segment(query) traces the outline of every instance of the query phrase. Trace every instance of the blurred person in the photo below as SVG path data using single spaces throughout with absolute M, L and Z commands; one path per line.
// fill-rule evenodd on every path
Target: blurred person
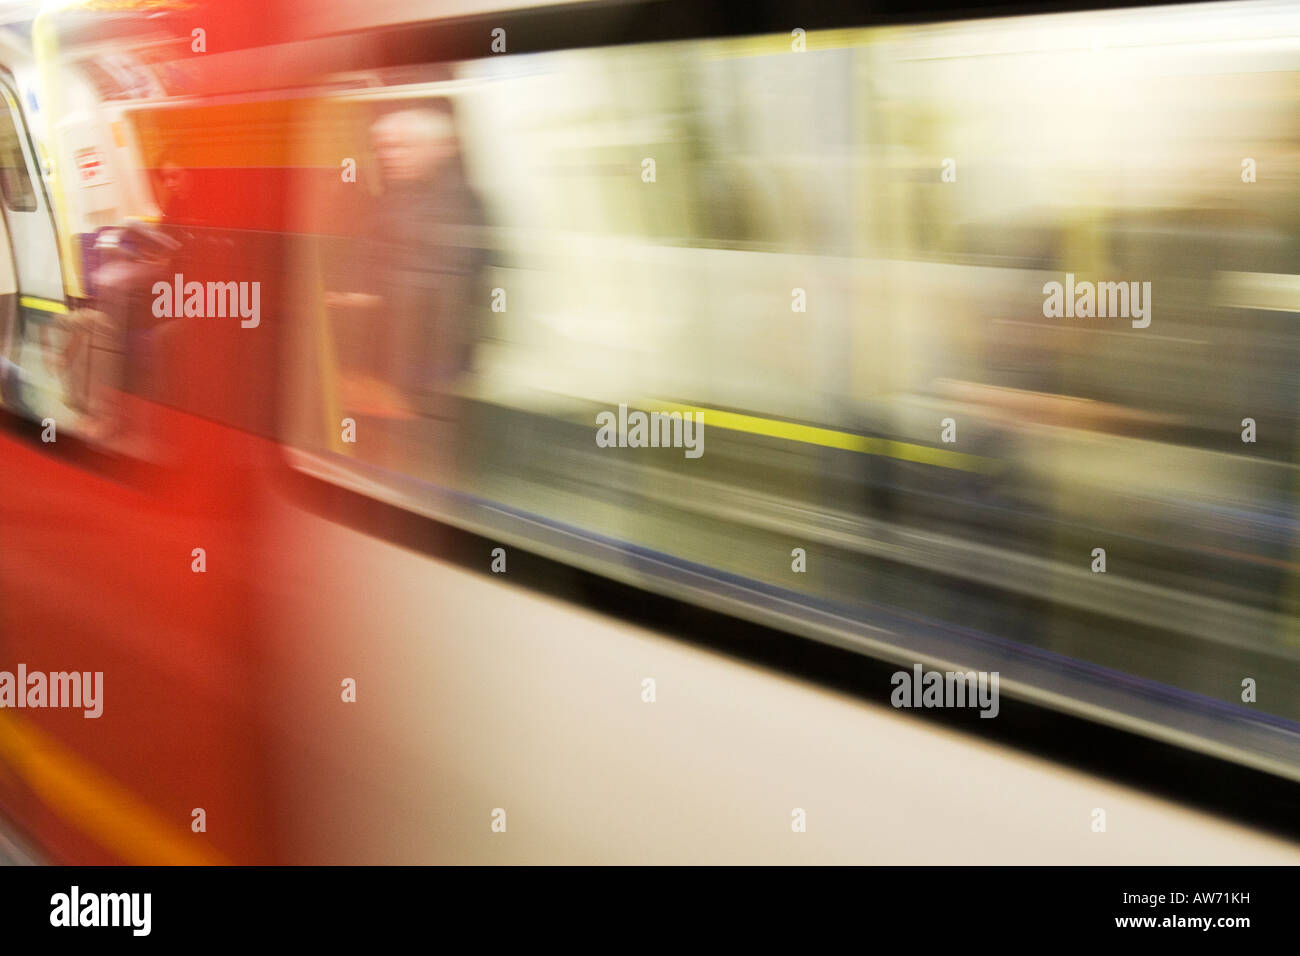
M 63 379 L 65 404 L 81 413 L 96 413 L 99 405 L 91 391 L 103 392 L 91 372 L 93 342 L 119 341 L 124 350 L 120 384 L 139 394 L 160 397 L 160 353 L 168 338 L 175 336 L 179 317 L 159 319 L 152 314 L 152 285 L 157 279 L 170 277 L 174 271 L 193 272 L 179 262 L 179 252 L 194 242 L 193 232 L 182 227 L 195 220 L 197 209 L 192 173 L 177 161 L 169 146 L 158 155 L 151 176 L 159 216 L 156 225 L 136 221 L 101 233 L 95 242 L 95 255 L 88 267 L 97 291 L 93 305 L 85 305 L 61 319 L 60 326 L 67 336 L 56 361 Z
M 180 166 L 170 154 L 165 154 L 156 170 L 156 193 L 163 222 L 169 223 L 182 222 L 192 218 L 194 202 L 192 178 L 188 170 Z
M 110 391 L 116 387 L 144 396 L 163 398 L 161 375 L 168 371 L 158 354 L 170 329 L 173 336 L 177 319 L 154 316 L 152 283 L 169 274 L 182 243 L 151 223 L 134 222 L 100 232 L 95 243 L 96 257 L 91 279 L 96 290 L 93 302 L 84 304 L 63 317 L 60 325 L 67 337 L 61 363 L 65 404 L 80 413 L 91 415 L 95 421 L 86 428 L 113 428 Z
M 367 445 L 380 463 L 413 472 L 435 464 L 440 475 L 449 476 L 456 456 L 457 384 L 472 366 L 477 276 L 484 260 L 474 231 L 483 224 L 481 205 L 466 177 L 451 114 L 428 106 L 387 113 L 371 127 L 374 150 L 385 185 L 373 212 L 356 291 L 327 293 L 325 305 L 354 315 L 336 324 L 351 325 L 340 337 L 341 392 L 345 411 L 368 419 L 382 438 Z

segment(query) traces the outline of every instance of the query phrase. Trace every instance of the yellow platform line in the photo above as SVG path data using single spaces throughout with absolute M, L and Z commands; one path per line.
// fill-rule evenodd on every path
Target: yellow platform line
M 653 401 L 638 404 L 648 411 L 701 413 L 707 426 L 866 454 L 878 455 L 951 469 L 984 473 L 999 471 L 1000 463 L 995 459 L 908 443 L 859 435 L 827 428 L 699 407 Z
M 0 710 L 0 759 L 26 783 L 48 808 L 123 861 L 137 865 L 227 865 L 230 861 L 204 843 L 205 838 L 166 820 L 136 794 L 30 724 Z

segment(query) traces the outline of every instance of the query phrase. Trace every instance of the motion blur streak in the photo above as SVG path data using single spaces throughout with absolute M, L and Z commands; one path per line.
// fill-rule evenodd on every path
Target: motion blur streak
M 1151 749 L 1278 784 L 1300 781 L 1300 415 L 1300 8 L 1271 0 L 888 25 L 749 4 L 179 0 L 87 0 L 0 8 L 0 668 L 104 673 L 102 719 L 39 709 L 0 716 L 0 815 L 60 862 L 187 862 L 862 859 L 883 827 L 865 815 L 815 838 L 810 858 L 753 829 L 821 796 L 847 815 L 872 778 L 855 733 L 895 734 L 872 756 L 922 790 L 993 744 L 904 731 L 887 683 L 862 679 L 853 704 L 784 674 L 740 681 L 749 666 L 597 617 L 593 607 L 638 619 L 672 607 L 650 630 L 740 627 L 771 670 L 828 646 L 896 667 L 1000 673 L 1003 696 L 1138 736 Z M 1098 803 L 1095 776 L 1006 759 L 1041 801 L 1028 821 L 989 794 L 907 816 L 939 841 L 918 854 L 933 859 L 961 826 L 987 827 L 988 851 L 1116 863 L 1160 859 L 1158 843 L 1076 844 L 1051 825 Z M 598 417 L 620 409 L 704 416 L 700 457 L 625 433 L 598 441 Z M 1293 845 L 1236 828 L 1184 851 L 1228 862 L 1292 857 Z M 806 720 L 826 739 L 815 765 L 755 755 Z M 495 810 L 509 811 L 511 843 L 490 828 Z M 653 706 L 636 696 L 649 675 L 662 690 Z M 1103 773 L 1133 769 L 1103 749 Z
M 0 715 L 0 756 L 47 805 L 127 863 L 210 865 L 226 862 L 221 856 L 189 841 L 185 829 L 169 823 L 123 787 L 30 726 L 8 715 Z

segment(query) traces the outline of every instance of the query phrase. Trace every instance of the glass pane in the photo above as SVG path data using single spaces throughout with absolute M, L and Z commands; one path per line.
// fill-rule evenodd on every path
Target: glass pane
M 33 186 L 23 152 L 19 133 L 10 109 L 0 110 L 0 189 L 7 207 L 12 211 L 29 212 L 36 210 L 37 206 Z

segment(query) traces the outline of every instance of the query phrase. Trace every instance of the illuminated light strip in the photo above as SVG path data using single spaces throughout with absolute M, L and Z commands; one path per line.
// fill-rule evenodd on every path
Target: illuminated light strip
M 69 311 L 65 303 L 33 296 L 20 296 L 20 307 L 57 314 L 68 314 Z
M 1239 272 L 1219 272 L 1216 277 L 1219 303 L 1230 307 L 1287 312 L 1300 312 L 1300 275 Z
M 130 12 L 148 12 L 185 11 L 194 9 L 196 0 L 63 0 L 61 10 L 82 10 L 92 12 L 109 12 L 113 13 Z
M 709 426 L 820 446 L 888 457 L 951 469 L 984 473 L 999 471 L 1000 463 L 993 459 L 902 442 L 853 434 L 826 428 L 704 408 L 651 401 L 639 404 L 650 411 L 704 414 L 703 421 Z
M 700 42 L 704 57 L 710 59 L 726 59 L 776 55 L 787 55 L 793 52 L 793 34 L 794 24 L 790 33 L 762 34 L 717 40 L 689 41 L 683 42 Z M 855 27 L 804 31 L 805 51 L 812 52 L 867 46 L 874 38 L 874 34 L 881 33 L 890 28 L 882 26 L 869 27 Z
M 128 789 L 28 723 L 0 711 L 0 760 L 6 764 L 40 797 L 44 804 L 106 849 L 132 865 L 227 865 L 231 862 L 184 829 L 170 823 Z

